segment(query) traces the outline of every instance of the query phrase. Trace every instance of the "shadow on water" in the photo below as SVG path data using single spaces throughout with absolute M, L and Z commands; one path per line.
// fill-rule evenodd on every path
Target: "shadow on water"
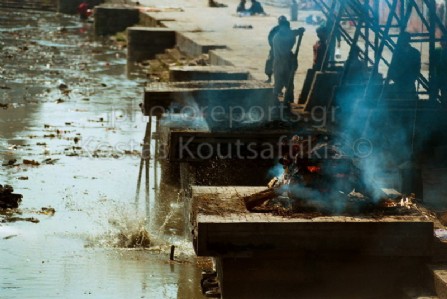
M 16 216 L 36 218 L 39 223 L 23 221 L 5 222 L 6 216 L 0 214 L 0 298 L 201 298 L 199 287 L 200 276 L 190 244 L 184 237 L 182 203 L 178 200 L 178 187 L 161 183 L 162 169 L 154 160 L 155 141 L 151 140 L 150 146 L 153 153 L 144 171 L 139 200 L 135 201 L 136 189 L 140 166 L 140 152 L 146 124 L 138 106 L 142 96 L 144 79 L 128 80 L 125 75 L 126 55 L 124 49 L 107 39 L 96 39 L 90 36 L 91 24 L 79 23 L 76 17 L 40 12 L 1 10 L 0 15 L 0 135 L 1 184 L 12 184 L 17 193 L 23 194 L 23 202 Z M 176 261 L 169 262 L 169 247 L 176 244 Z M 41 207 L 53 207 L 57 212 L 52 216 L 41 213 Z

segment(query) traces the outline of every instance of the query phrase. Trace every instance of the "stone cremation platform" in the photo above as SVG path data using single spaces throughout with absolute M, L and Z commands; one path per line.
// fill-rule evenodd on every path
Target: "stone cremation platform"
M 189 106 L 197 105 L 201 107 L 209 106 L 211 110 L 215 106 L 224 107 L 236 106 L 246 108 L 258 105 L 263 107 L 273 103 L 273 90 L 272 85 L 253 80 L 235 80 L 227 81 L 203 81 L 181 82 L 153 82 L 146 85 L 144 92 L 144 104 L 146 115 L 152 107 L 168 107 L 173 103 L 183 106 Z
M 397 298 L 401 292 L 409 287 L 418 287 L 426 278 L 428 274 L 426 264 L 432 254 L 433 222 L 422 211 L 419 215 L 407 216 L 378 215 L 364 216 L 317 216 L 305 213 L 286 216 L 274 215 L 270 213 L 251 213 L 246 210 L 242 197 L 264 190 L 267 187 L 243 187 L 237 186 L 217 187 L 192 186 L 191 202 L 186 203 L 190 211 L 190 223 L 192 227 L 194 247 L 198 256 L 212 256 L 215 262 L 223 298 L 364 298 L 373 293 L 378 298 Z
M 433 222 L 424 215 L 412 215 L 400 216 L 384 215 L 380 217 L 376 215 L 366 216 L 314 216 L 305 214 L 289 216 L 277 216 L 270 213 L 248 213 L 242 203 L 242 197 L 262 190 L 262 187 L 208 187 L 192 186 L 192 206 L 197 207 L 195 217 L 191 218 L 193 222 L 196 242 L 195 246 L 198 256 L 247 255 L 257 255 L 270 254 L 276 251 L 296 256 L 302 255 L 308 252 L 314 252 L 336 254 L 350 254 L 376 256 L 430 256 L 432 252 L 433 230 Z M 210 204 L 219 207 L 213 210 L 209 207 Z

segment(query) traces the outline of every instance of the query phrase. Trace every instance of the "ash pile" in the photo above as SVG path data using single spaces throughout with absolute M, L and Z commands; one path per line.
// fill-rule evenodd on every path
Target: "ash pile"
M 418 214 L 417 200 L 414 194 L 402 194 L 394 189 L 383 186 L 373 181 L 365 179 L 363 172 L 356 158 L 349 152 L 349 148 L 331 136 L 325 135 L 314 135 L 302 137 L 295 135 L 289 140 L 282 144 L 282 150 L 279 162 L 281 166 L 281 173 L 272 179 L 268 185 L 268 189 L 243 198 L 246 208 L 252 212 L 270 212 L 283 215 L 298 213 L 315 213 L 323 215 L 408 215 Z

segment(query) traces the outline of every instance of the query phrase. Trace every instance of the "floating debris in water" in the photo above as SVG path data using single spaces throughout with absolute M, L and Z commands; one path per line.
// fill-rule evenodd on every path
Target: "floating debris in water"
M 23 159 L 23 164 L 27 165 L 38 166 L 40 165 L 40 163 L 34 160 L 31 160 Z
M 55 213 L 56 212 L 54 208 L 50 207 L 43 207 L 40 209 L 42 210 L 37 213 L 50 216 L 53 216 Z
M 3 166 L 12 166 L 16 165 L 17 159 L 11 159 L 6 162 L 1 165 Z
M 19 235 L 11 235 L 3 237 L 3 240 L 7 240 L 17 236 Z

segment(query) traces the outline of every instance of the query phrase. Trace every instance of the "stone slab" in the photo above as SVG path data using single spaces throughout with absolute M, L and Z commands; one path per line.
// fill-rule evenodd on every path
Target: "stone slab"
M 228 66 L 214 66 L 174 66 L 169 68 L 169 78 L 171 82 L 182 81 L 202 81 L 207 80 L 211 81 L 220 80 L 249 80 L 249 72 L 243 70 Z
M 289 217 L 277 216 L 267 213 L 227 213 L 213 215 L 198 213 L 195 220 L 196 225 L 195 246 L 198 256 L 225 256 L 241 254 L 258 255 L 270 255 L 275 253 L 288 254 L 298 256 L 310 253 L 350 254 L 365 256 L 415 256 L 426 257 L 432 255 L 433 223 L 424 216 L 384 216 L 379 218 L 366 216 L 358 217 L 339 216 L 311 217 Z M 230 196 L 240 196 L 236 187 L 229 187 L 217 193 L 210 192 L 205 194 L 209 201 L 223 201 Z M 193 200 L 200 200 L 199 194 L 203 197 L 203 191 L 198 193 L 193 186 L 192 192 Z M 253 193 L 260 189 L 253 189 Z M 222 193 L 227 194 L 222 197 Z
M 227 47 L 224 43 L 217 43 L 210 39 L 205 34 L 200 31 L 196 32 L 177 32 L 177 45 L 180 50 L 188 55 L 193 57 L 208 53 L 210 50 L 217 49 L 223 49 Z
M 254 106 L 261 107 L 261 109 L 272 106 L 273 102 L 273 98 L 272 87 L 268 84 L 252 80 L 244 80 L 236 81 L 232 80 L 230 81 L 204 81 L 182 82 L 159 82 L 149 83 L 144 90 L 144 109 L 147 116 L 154 107 L 168 108 L 173 104 L 181 107 L 198 108 L 203 109 L 207 108 L 209 113 L 228 113 L 231 108 L 237 109 L 246 112 Z
M 127 27 L 133 26 L 139 22 L 139 11 L 136 7 L 128 5 L 103 5 L 95 7 L 94 18 L 94 30 L 96 35 L 110 35 L 115 34 L 119 32 L 125 31 Z
M 149 59 L 153 59 L 157 54 L 163 53 L 166 49 L 173 48 L 176 42 L 176 35 L 175 31 L 166 28 L 162 28 L 134 26 L 127 28 L 128 44 L 128 55 L 127 57 L 128 61 L 137 62 Z

